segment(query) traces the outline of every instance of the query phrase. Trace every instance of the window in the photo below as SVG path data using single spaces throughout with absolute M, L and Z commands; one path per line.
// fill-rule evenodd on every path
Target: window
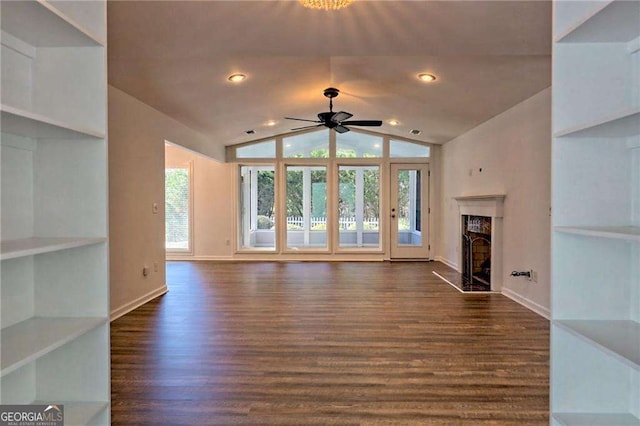
M 275 158 L 276 154 L 275 143 L 274 139 L 269 141 L 245 145 L 237 148 L 235 151 L 236 158 Z
M 305 133 L 289 137 L 283 138 L 283 156 L 287 158 L 329 158 L 329 130 L 325 129 L 320 131 Z
M 349 133 L 337 134 L 336 137 L 336 157 L 341 158 L 371 158 L 382 157 L 383 137 L 354 132 L 347 132 Z
M 323 166 L 287 166 L 286 171 L 287 247 L 292 249 L 305 248 L 327 248 L 327 168 Z
M 340 165 L 338 170 L 339 192 L 338 212 L 339 220 L 339 244 L 341 248 L 352 247 L 380 248 L 380 228 L 379 224 L 380 212 L 380 171 L 379 166 L 344 166 Z
M 400 164 L 429 163 L 430 147 L 427 143 L 355 129 L 342 134 L 321 126 L 316 129 L 311 129 L 227 148 L 228 157 L 238 162 L 238 199 L 236 225 L 236 247 L 242 251 L 279 253 L 290 255 L 295 252 L 326 253 L 383 253 L 383 240 L 395 237 L 396 230 L 403 239 L 397 245 L 402 245 L 425 240 L 421 228 L 426 227 L 421 209 L 420 190 L 420 173 L 407 172 L 399 176 L 387 175 L 392 166 Z M 394 221 L 386 214 L 381 216 L 381 207 L 389 203 L 392 196 L 399 196 L 400 205 L 394 204 Z M 400 186 L 392 193 L 390 183 L 397 178 Z
M 187 163 L 184 167 L 165 168 L 165 246 L 167 251 L 176 252 L 191 252 L 191 222 L 190 189 L 190 163 Z
M 402 157 L 406 158 L 421 157 L 430 157 L 430 148 L 427 146 L 415 143 L 408 142 L 395 140 L 390 140 L 390 157 Z
M 239 247 L 245 249 L 253 249 L 274 250 L 276 245 L 275 236 L 276 223 L 275 200 L 275 166 L 240 166 L 240 210 L 241 214 L 240 223 Z

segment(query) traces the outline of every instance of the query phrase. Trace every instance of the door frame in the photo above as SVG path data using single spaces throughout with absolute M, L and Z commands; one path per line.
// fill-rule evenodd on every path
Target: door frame
M 389 220 L 388 234 L 389 240 L 389 256 L 391 260 L 430 260 L 430 254 L 430 172 L 429 163 L 401 162 L 392 162 L 389 166 L 389 197 L 387 205 L 387 212 Z M 394 218 L 397 212 L 392 210 L 397 208 L 397 174 L 399 170 L 420 170 L 421 180 L 421 195 L 420 199 L 421 203 L 420 209 L 421 213 L 420 227 L 421 245 L 398 245 L 398 221 Z

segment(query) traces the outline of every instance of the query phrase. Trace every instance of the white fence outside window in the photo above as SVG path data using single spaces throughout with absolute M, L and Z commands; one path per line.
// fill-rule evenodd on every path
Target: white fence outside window
M 357 221 L 355 217 L 339 217 L 339 230 L 355 230 Z M 286 218 L 288 229 L 290 225 L 304 229 L 304 217 L 300 216 L 290 216 Z M 367 218 L 363 220 L 363 228 L 366 230 L 379 230 L 379 218 Z M 327 217 L 311 217 L 311 229 L 317 228 L 322 229 L 326 229 Z M 275 218 L 271 217 L 270 219 L 272 223 L 275 223 Z

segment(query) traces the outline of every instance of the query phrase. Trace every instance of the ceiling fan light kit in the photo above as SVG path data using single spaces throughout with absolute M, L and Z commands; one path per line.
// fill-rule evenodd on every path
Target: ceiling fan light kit
M 382 120 L 354 120 L 346 121 L 354 115 L 346 111 L 333 112 L 333 99 L 339 95 L 339 89 L 330 87 L 330 88 L 325 89 L 323 93 L 325 97 L 329 98 L 329 111 L 318 113 L 318 120 L 313 120 L 289 117 L 285 117 L 285 119 L 308 122 L 319 124 L 317 124 L 300 127 L 292 129 L 293 131 L 313 128 L 323 126 L 334 130 L 339 133 L 345 133 L 351 130 L 347 126 L 368 126 L 377 127 L 382 125 Z
M 304 7 L 312 9 L 316 9 L 328 11 L 333 10 L 338 10 L 347 7 L 352 4 L 354 0 L 298 0 Z

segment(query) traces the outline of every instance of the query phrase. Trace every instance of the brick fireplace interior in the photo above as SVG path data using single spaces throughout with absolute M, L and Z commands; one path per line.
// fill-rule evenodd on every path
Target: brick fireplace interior
M 466 215 L 462 215 L 462 264 L 463 286 L 463 291 L 491 291 L 491 230 L 492 222 L 491 217 Z

